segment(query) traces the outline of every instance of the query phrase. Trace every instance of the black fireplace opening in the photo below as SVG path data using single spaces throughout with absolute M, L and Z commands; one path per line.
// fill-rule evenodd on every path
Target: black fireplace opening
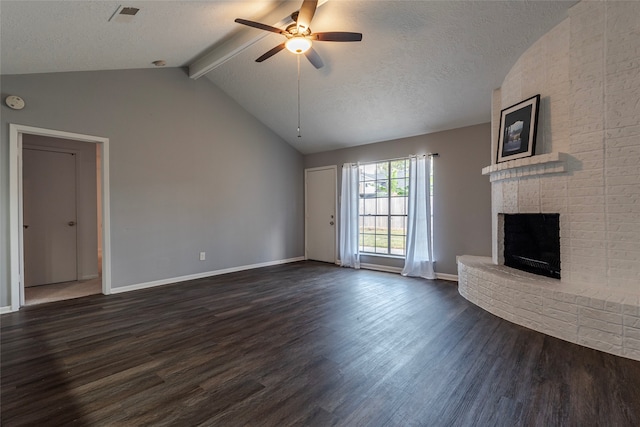
M 504 214 L 504 257 L 506 266 L 549 277 L 560 279 L 560 246 L 559 223 L 559 214 Z

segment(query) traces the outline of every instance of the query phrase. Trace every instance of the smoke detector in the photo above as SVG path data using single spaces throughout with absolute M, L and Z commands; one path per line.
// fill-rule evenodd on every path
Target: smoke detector
M 16 110 L 20 110 L 24 108 L 25 107 L 25 103 L 23 99 L 21 97 L 13 95 L 11 95 L 6 97 L 5 101 L 6 105 L 12 109 Z

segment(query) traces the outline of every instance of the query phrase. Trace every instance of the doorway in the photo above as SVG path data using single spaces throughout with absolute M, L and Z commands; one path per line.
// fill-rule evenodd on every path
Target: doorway
M 98 247 L 100 230 L 97 212 L 100 189 L 100 178 L 97 174 L 98 166 L 97 145 L 92 143 L 25 134 L 23 138 L 22 160 L 23 168 L 23 221 L 25 306 L 100 293 L 100 262 Z
M 337 223 L 336 219 L 337 169 L 336 165 L 317 168 L 305 169 L 305 255 L 306 259 L 335 263 L 337 250 Z
M 11 306 L 12 312 L 29 303 L 25 294 L 51 287 L 58 296 L 47 297 L 43 301 L 71 298 L 97 292 L 109 294 L 111 289 L 110 274 L 110 248 L 108 138 L 10 124 L 10 237 Z M 42 207 L 43 203 L 52 198 L 52 192 L 55 203 Z M 39 185 L 33 181 L 45 179 L 47 183 Z M 57 226 L 52 228 L 51 222 Z

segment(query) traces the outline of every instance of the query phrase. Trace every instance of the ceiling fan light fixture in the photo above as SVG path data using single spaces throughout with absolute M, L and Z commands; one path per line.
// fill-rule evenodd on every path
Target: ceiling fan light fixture
M 302 54 L 311 48 L 312 42 L 308 39 L 304 37 L 292 37 L 285 42 L 285 47 L 291 52 L 297 54 Z

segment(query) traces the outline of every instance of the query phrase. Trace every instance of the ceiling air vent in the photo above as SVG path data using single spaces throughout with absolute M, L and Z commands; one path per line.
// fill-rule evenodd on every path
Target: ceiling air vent
M 108 21 L 111 22 L 115 22 L 128 23 L 132 21 L 134 17 L 139 11 L 139 9 L 134 7 L 127 7 L 119 6 L 115 12 Z

